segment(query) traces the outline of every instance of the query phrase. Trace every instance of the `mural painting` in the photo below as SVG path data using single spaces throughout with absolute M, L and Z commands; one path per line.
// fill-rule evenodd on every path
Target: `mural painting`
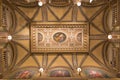
M 66 35 L 65 34 L 61 32 L 56 32 L 58 33 L 55 33 L 53 37 L 55 41 L 60 43 L 65 41 L 66 39 Z
M 7 74 L 11 76 L 6 77 L 8 78 L 13 79 L 31 79 L 35 78 L 35 75 L 36 77 L 39 73 L 37 68 L 22 68 L 24 69 L 20 69 L 16 71 L 11 74 Z
M 89 78 L 109 78 L 114 77 L 113 74 L 111 74 L 107 71 L 103 69 L 95 67 L 87 67 L 83 68 L 83 71 L 82 71 L 85 75 L 86 76 Z
M 53 68 L 49 71 L 48 72 L 48 76 L 51 77 L 72 77 L 72 73 L 71 75 L 72 72 L 67 68 Z
M 66 70 L 53 70 L 55 71 L 51 71 L 50 76 L 51 77 L 71 77 L 70 73 Z

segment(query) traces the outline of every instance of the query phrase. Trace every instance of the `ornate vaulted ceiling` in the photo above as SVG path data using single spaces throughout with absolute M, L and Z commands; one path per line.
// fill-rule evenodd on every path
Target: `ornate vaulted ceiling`
M 42 6 L 38 6 L 38 1 L 32 0 L 29 2 L 31 0 L 2 0 L 1 12 L 1 16 L 2 22 L 0 26 L 0 63 L 3 65 L 0 65 L 0 72 L 1 78 L 18 79 L 32 79 L 56 77 L 69 77 L 64 79 L 67 80 L 70 76 L 70 79 L 77 79 L 100 78 L 107 78 L 120 77 L 120 49 L 120 28 L 119 19 L 120 1 L 114 0 L 95 0 L 91 3 L 89 3 L 89 0 L 81 0 L 81 6 L 77 6 L 75 2 L 73 2 L 77 0 L 42 0 L 47 2 Z

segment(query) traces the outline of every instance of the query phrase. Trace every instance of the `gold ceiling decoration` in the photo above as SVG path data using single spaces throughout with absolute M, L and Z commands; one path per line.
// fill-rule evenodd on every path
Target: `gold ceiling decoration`
M 56 53 L 61 52 L 88 52 L 89 48 L 89 28 L 87 24 L 86 23 L 82 24 L 78 23 L 79 24 L 67 23 L 66 24 L 62 23 L 63 24 L 58 23 L 54 24 L 56 23 L 51 24 L 47 23 L 48 24 L 35 24 L 31 25 L 31 52 L 40 52 L 38 53 L 47 52 L 58 52 Z
M 93 0 L 90 4 L 89 0 L 81 0 L 82 5 L 78 7 L 72 0 L 27 0 L 29 1 L 23 0 L 3 0 L 3 6 L 2 18 L 4 18 L 4 22 L 5 24 L 2 28 L 0 32 L 0 39 L 5 39 L 0 42 L 7 40 L 4 45 L 0 45 L 0 65 L 0 78 L 16 79 L 32 79 L 36 78 L 42 80 L 48 79 L 52 80 L 53 78 L 50 79 L 51 76 L 58 77 L 63 77 L 62 80 L 76 80 L 75 78 L 79 79 L 94 78 L 103 78 L 120 77 L 115 75 L 120 75 L 120 62 L 119 58 L 120 46 L 119 48 L 120 42 L 120 37 L 120 33 L 116 33 L 116 31 L 120 31 L 120 27 L 114 28 L 118 30 L 114 30 L 112 26 L 112 14 L 110 15 L 111 17 L 108 16 L 110 11 L 109 6 L 108 0 Z M 38 6 L 39 2 L 47 1 L 43 6 Z M 110 39 L 112 35 L 112 40 L 107 39 L 107 38 L 111 32 Z M 59 75 L 58 76 L 54 75 L 54 73 Z M 59 80 L 56 78 L 54 78 L 54 80 Z M 118 41 L 112 41 L 113 39 Z M 9 24 L 9 22 L 12 23 L 13 24 Z M 74 0 L 77 1 L 81 2 L 78 0 Z M 115 4 L 111 2 L 113 5 Z M 110 0 L 115 1 L 117 0 Z M 119 10 L 117 13 L 118 14 Z M 5 33 L 10 33 L 8 34 Z

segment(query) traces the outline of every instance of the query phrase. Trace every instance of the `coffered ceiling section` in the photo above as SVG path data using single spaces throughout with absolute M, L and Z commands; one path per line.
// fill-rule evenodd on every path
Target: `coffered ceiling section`
M 93 0 L 90 4 L 89 0 L 81 0 L 81 5 L 77 7 L 78 0 L 39 0 L 43 2 L 42 6 L 38 6 L 38 0 L 3 0 L 1 8 L 2 14 L 2 24 L 0 27 L 0 62 L 2 66 L 0 64 L 0 71 L 3 78 L 16 79 L 37 79 L 41 77 L 76 77 L 81 79 L 84 78 L 104 78 L 119 77 L 120 67 L 119 57 L 120 55 L 120 35 L 119 16 L 118 12 L 120 9 L 118 6 L 117 0 Z
M 31 41 L 31 52 L 36 52 L 40 53 L 49 52 L 58 52 L 56 53 L 63 52 L 88 52 L 89 48 L 89 27 L 87 23 L 74 23 L 70 22 L 64 23 L 60 24 L 62 23 L 50 23 L 46 22 L 48 23 L 44 23 L 32 24 L 31 27 L 31 39 L 30 37 Z

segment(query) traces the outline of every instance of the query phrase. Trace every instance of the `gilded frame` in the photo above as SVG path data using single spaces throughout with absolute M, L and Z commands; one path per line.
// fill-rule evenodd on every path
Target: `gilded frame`
M 32 23 L 30 29 L 30 40 L 31 40 L 30 42 L 31 46 L 30 44 L 31 52 L 34 53 L 48 53 L 53 52 L 57 53 L 64 52 L 88 52 L 89 50 L 89 27 L 88 23 L 82 22 L 81 23 L 75 22 L 69 23 L 71 22 L 64 22 L 60 23 L 56 22 L 53 23 L 49 22 L 45 23 L 45 22 L 42 23 L 40 22 L 36 23 Z M 59 32 L 63 34 L 60 35 L 66 34 L 62 37 L 62 39 L 65 38 L 65 36 L 66 35 L 66 37 L 67 37 L 65 41 L 62 42 L 64 43 L 57 41 L 59 42 L 55 42 L 55 39 L 53 39 L 54 35 L 54 34 L 59 33 Z M 71 39 L 71 33 L 74 38 L 73 41 Z M 79 39 L 78 34 L 79 34 L 81 33 L 82 35 Z M 38 37 L 37 39 L 37 37 L 40 32 L 40 39 Z M 81 43 L 77 40 L 80 39 L 81 39 Z M 51 37 L 49 39 L 45 36 Z M 49 42 L 48 42 L 49 44 L 47 44 L 47 40 L 49 40 Z M 72 34 L 71 31 L 74 31 Z M 37 42 L 40 40 L 41 42 Z M 44 39 L 41 40 L 41 38 L 42 38 Z

